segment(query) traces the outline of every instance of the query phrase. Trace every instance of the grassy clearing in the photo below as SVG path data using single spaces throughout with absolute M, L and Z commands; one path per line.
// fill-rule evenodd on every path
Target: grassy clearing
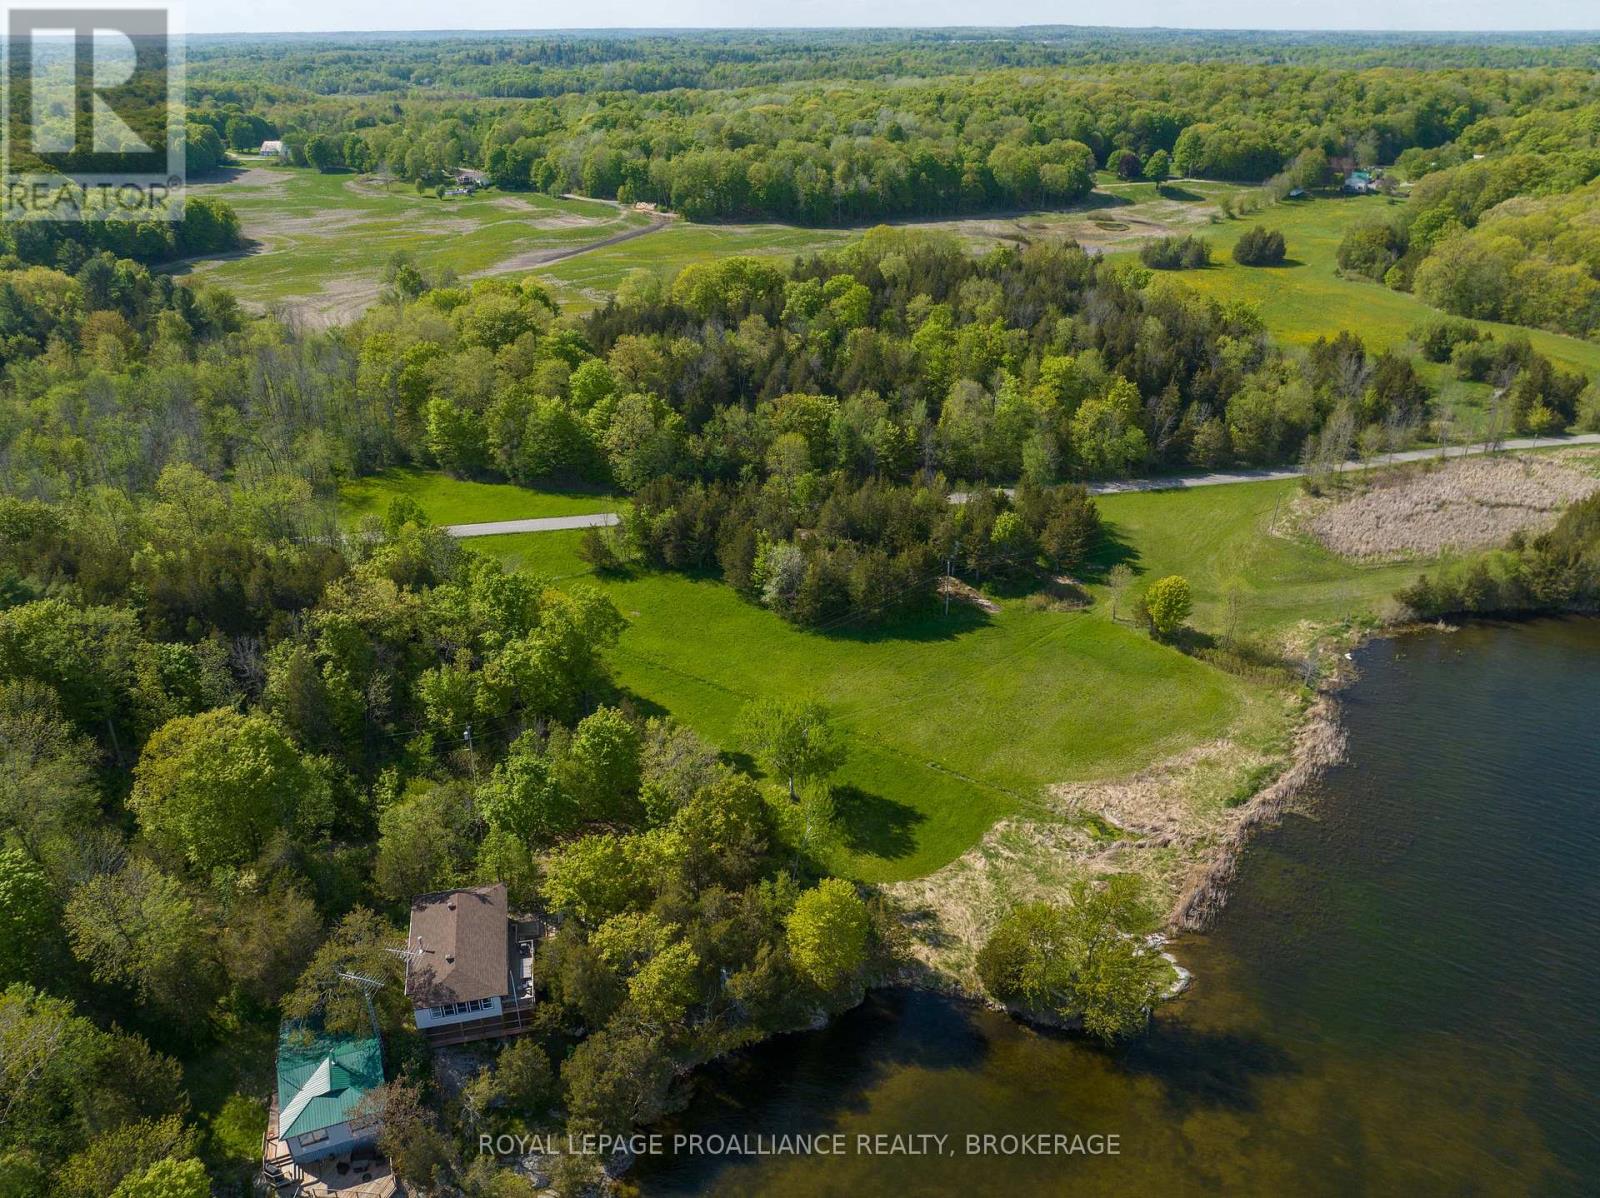
M 1087 245 L 1104 248 L 1136 243 L 1144 238 L 1207 223 L 1219 196 L 1241 190 L 1232 184 L 1170 183 L 1159 196 L 1151 183 L 1122 183 L 1104 172 L 1096 191 L 1083 203 L 1068 209 L 989 217 L 895 222 L 906 226 L 953 233 L 980 247 L 1044 236 L 1070 236 Z M 806 228 L 781 224 L 707 225 L 678 222 L 654 234 L 539 268 L 538 274 L 563 302 L 581 311 L 604 301 L 631 271 L 644 268 L 668 277 L 692 263 L 734 254 L 794 256 L 832 248 L 859 236 L 864 229 Z
M 513 519 L 567 516 L 616 511 L 621 500 L 602 490 L 539 490 L 515 485 L 458 480 L 438 472 L 406 468 L 392 468 L 381 473 L 347 482 L 339 490 L 340 521 L 348 526 L 369 515 L 383 516 L 392 500 L 403 497 L 415 500 L 432 523 L 457 524 Z
M 1395 210 L 1402 201 L 1370 196 L 1285 201 L 1254 216 L 1223 222 L 1198 230 L 1212 244 L 1216 260 L 1212 268 L 1167 276 L 1175 282 L 1220 299 L 1240 299 L 1258 305 L 1269 332 L 1283 345 L 1303 348 L 1320 336 L 1347 329 L 1359 335 L 1371 349 L 1381 350 L 1404 345 L 1412 328 L 1443 315 L 1414 296 L 1368 282 L 1339 276 L 1335 252 L 1348 228 Z M 1479 325 L 1501 337 L 1525 332 L 1535 349 L 1566 367 L 1600 376 L 1600 343 L 1481 320 Z M 1232 263 L 1231 251 L 1241 234 L 1258 224 L 1285 234 L 1290 260 L 1279 268 L 1250 268 Z M 1422 365 L 1443 400 L 1455 407 L 1467 430 L 1476 429 L 1490 387 L 1456 381 L 1447 367 Z
M 1094 613 L 1052 613 L 1011 600 L 992 617 L 965 606 L 881 632 L 826 637 L 799 631 L 713 580 L 646 572 L 619 579 L 597 579 L 631 622 L 613 659 L 620 682 L 647 706 L 663 708 L 721 745 L 735 747 L 734 729 L 741 706 L 758 695 L 816 694 L 833 706 L 850 734 L 850 759 L 839 779 L 841 840 L 831 851 L 833 867 L 861 879 L 888 880 L 922 875 L 957 857 L 1001 816 L 1036 810 L 1043 787 L 1066 780 L 1093 778 L 1139 768 L 1197 740 L 1222 735 L 1254 700 L 1243 684 Z M 557 576 L 583 573 L 570 533 L 485 538 L 475 546 L 519 567 Z
M 1299 492 L 1299 482 L 1290 480 L 1199 488 L 1190 490 L 1107 495 L 1096 499 L 1112 539 L 1100 562 L 1103 567 L 1124 560 L 1144 581 L 1176 573 L 1189 579 L 1195 596 L 1194 627 L 1213 634 L 1227 631 L 1229 590 L 1237 591 L 1237 633 L 1283 634 L 1303 620 L 1326 626 L 1369 613 L 1418 573 L 1416 564 L 1359 565 L 1334 556 L 1308 537 L 1289 531 L 1289 510 Z M 1105 597 L 1103 585 L 1093 589 Z
M 451 269 L 461 276 L 490 271 L 531 252 L 575 247 L 649 223 L 643 215 L 598 202 L 565 200 L 539 194 L 487 192 L 441 200 L 398 183 L 386 189 L 368 177 L 281 167 L 252 166 L 227 181 L 195 185 L 195 191 L 224 199 L 238 211 L 246 237 L 258 244 L 249 254 L 195 264 L 193 271 L 236 292 L 243 300 L 260 305 L 296 301 L 318 306 L 335 316 L 352 315 L 376 297 L 382 265 L 396 251 L 409 252 L 427 270 Z
M 596 578 L 631 622 L 613 659 L 619 679 L 646 706 L 666 710 L 717 743 L 733 748 L 737 713 L 756 696 L 815 693 L 835 707 L 850 735 L 851 756 L 840 778 L 841 842 L 830 852 L 833 869 L 879 882 L 920 877 L 961 856 L 996 821 L 1012 815 L 1054 819 L 1038 801 L 1048 786 L 1127 775 L 1228 734 L 1262 745 L 1283 733 L 1284 696 L 1274 684 L 1240 679 L 1150 640 L 1139 631 L 1110 619 L 1106 601 L 1084 612 L 1051 612 L 1006 598 L 993 616 L 967 606 L 883 632 L 825 637 L 797 630 L 712 580 L 645 571 L 623 578 Z M 1240 580 L 1239 632 L 1285 633 L 1304 619 L 1330 624 L 1371 612 L 1417 570 L 1414 565 L 1363 567 L 1337 559 L 1307 538 L 1272 535 L 1266 530 L 1295 495 L 1295 483 L 1273 483 L 1111 496 L 1100 501 L 1115 541 L 1100 567 L 1125 559 L 1148 579 L 1175 572 L 1189 576 L 1196 592 L 1195 627 L 1207 632 L 1224 630 L 1228 582 Z M 487 537 L 474 545 L 513 566 L 565 578 L 590 573 L 576 554 L 577 533 Z
M 668 279 L 688 265 L 731 255 L 778 255 L 786 258 L 837 246 L 856 234 L 842 230 L 814 229 L 775 224 L 753 225 L 705 225 L 677 222 L 648 236 L 603 248 L 538 269 L 538 276 L 565 307 L 583 311 L 601 304 L 633 270 L 648 270 Z
M 1208 269 L 1157 276 L 1169 285 L 1184 286 L 1222 300 L 1243 300 L 1257 306 L 1272 338 L 1291 349 L 1308 347 L 1316 338 L 1348 328 L 1375 351 L 1404 346 L 1413 327 L 1443 315 L 1412 295 L 1337 274 L 1336 248 L 1350 226 L 1384 215 L 1402 202 L 1377 196 L 1322 198 L 1283 202 L 1251 217 L 1210 223 L 1215 201 L 1228 188 L 1185 182 L 1166 186 L 1167 195 L 1186 194 L 1209 202 L 1189 206 L 1189 229 L 1168 218 L 1172 231 L 1191 231 L 1211 242 L 1216 262 Z M 1457 380 L 1448 366 L 1419 361 L 1418 366 L 1444 406 L 1455 413 L 1455 437 L 1472 438 L 1486 427 L 1491 387 Z M 1535 349 L 1568 368 L 1600 377 L 1600 343 L 1480 320 L 1477 325 L 1502 337 L 1526 333 Z M 1243 233 L 1257 224 L 1285 233 L 1289 262 L 1278 268 L 1244 268 L 1231 261 L 1231 249 Z M 1140 201 L 1126 211 L 1154 215 L 1157 211 L 1138 190 L 1149 184 L 1122 184 L 1120 193 L 1107 184 L 1108 191 Z M 1146 237 L 1101 244 L 1104 251 L 1134 261 L 1132 246 Z

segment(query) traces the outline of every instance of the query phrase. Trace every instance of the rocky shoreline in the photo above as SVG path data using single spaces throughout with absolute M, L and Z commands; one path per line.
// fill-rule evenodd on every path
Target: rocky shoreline
M 1373 637 L 1403 634 L 1407 626 L 1397 622 L 1372 626 L 1352 635 L 1314 637 L 1312 657 L 1337 660 L 1287 730 L 1291 747 L 1275 761 L 1252 756 L 1231 738 L 1203 745 L 1129 777 L 1055 789 L 1053 812 L 1062 822 L 1015 817 L 1001 822 L 963 857 L 926 878 L 883 886 L 882 890 L 903 909 L 913 958 L 892 983 L 962 996 L 994 1007 L 973 972 L 972 959 L 998 912 L 1012 903 L 1060 894 L 1075 876 L 1144 870 L 1170 898 L 1165 934 L 1175 936 L 1208 928 L 1227 902 L 1241 855 L 1256 830 L 1274 822 L 1330 768 L 1343 760 L 1346 740 L 1340 718 L 1338 692 L 1354 678 L 1349 653 Z M 1244 799 L 1198 818 L 1192 811 L 1193 792 L 1253 769 L 1269 770 L 1272 776 Z M 1099 841 L 1081 825 L 1097 821 L 1118 829 L 1110 842 Z M 1181 970 L 1177 957 L 1164 948 L 1163 953 Z
M 1294 800 L 1332 766 L 1344 760 L 1346 741 L 1333 688 L 1321 690 L 1300 726 L 1288 768 L 1239 808 L 1231 830 L 1191 872 L 1191 879 L 1168 920 L 1176 931 L 1199 931 L 1209 927 L 1226 903 L 1242 852 L 1257 829 L 1278 819 Z

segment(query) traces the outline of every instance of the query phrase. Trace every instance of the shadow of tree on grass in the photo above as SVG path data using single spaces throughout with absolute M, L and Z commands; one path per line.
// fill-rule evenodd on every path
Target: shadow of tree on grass
M 844 844 L 851 852 L 893 859 L 907 857 L 915 848 L 914 828 L 926 820 L 926 816 L 908 805 L 864 790 L 854 785 L 841 785 L 833 790 L 835 820 Z

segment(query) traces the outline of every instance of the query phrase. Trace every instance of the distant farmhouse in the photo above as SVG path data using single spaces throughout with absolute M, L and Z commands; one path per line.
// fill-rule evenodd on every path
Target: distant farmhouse
M 532 960 L 539 929 L 536 922 L 514 920 L 508 913 L 506 886 L 499 884 L 423 895 L 412 902 L 406 957 L 406 995 L 413 1003 L 417 1025 L 434 1047 L 525 1032 L 534 1003 Z
M 1343 185 L 1345 191 L 1357 194 L 1365 194 L 1380 190 L 1378 177 L 1370 172 L 1362 170 L 1353 170 L 1346 175 Z
M 276 157 L 281 159 L 287 156 L 284 144 L 281 140 L 267 140 L 262 143 L 258 153 L 262 157 Z
M 286 1021 L 280 1032 L 277 1065 L 277 1093 L 269 1114 L 264 1167 L 269 1180 L 290 1173 L 293 1167 L 333 1157 L 376 1158 L 377 1122 L 356 1113 L 361 1100 L 384 1083 L 381 1043 L 376 1036 L 351 1037 L 331 1034 Z

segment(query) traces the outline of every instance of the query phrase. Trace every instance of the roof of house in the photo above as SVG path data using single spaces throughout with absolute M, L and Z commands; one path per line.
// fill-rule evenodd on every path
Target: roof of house
M 510 992 L 509 966 L 511 933 L 505 885 L 497 884 L 419 896 L 412 904 L 409 930 L 406 993 L 416 1006 L 435 1006 L 501 996 Z
M 377 1037 L 354 1037 L 333 1035 L 285 1021 L 280 1032 L 278 1055 L 278 1138 L 286 1139 L 347 1122 L 362 1097 L 384 1083 L 381 1046 Z

